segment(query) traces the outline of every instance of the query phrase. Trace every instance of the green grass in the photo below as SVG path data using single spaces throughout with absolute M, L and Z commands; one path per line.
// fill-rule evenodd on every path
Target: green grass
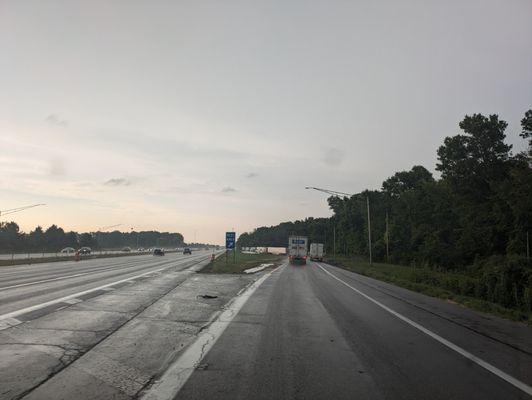
M 449 300 L 475 310 L 493 314 L 505 318 L 532 324 L 532 314 L 524 311 L 506 308 L 498 304 L 474 297 L 460 294 L 463 289 L 471 285 L 473 278 L 463 274 L 439 272 L 428 268 L 405 266 L 391 264 L 375 263 L 371 266 L 366 262 L 354 260 L 344 257 L 337 257 L 336 263 L 332 263 L 348 270 L 379 280 L 391 283 L 404 288 L 431 296 Z
M 272 254 L 253 254 L 237 253 L 236 262 L 234 260 L 234 254 L 231 252 L 227 254 L 227 262 L 226 259 L 226 255 L 222 254 L 215 259 L 214 262 L 210 262 L 206 267 L 200 271 L 204 273 L 242 273 L 244 270 L 255 267 L 265 263 L 271 263 L 275 266 L 280 265 L 286 257 Z

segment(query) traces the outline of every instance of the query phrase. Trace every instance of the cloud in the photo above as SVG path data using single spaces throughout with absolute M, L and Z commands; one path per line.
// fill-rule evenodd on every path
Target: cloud
M 125 178 L 112 178 L 110 179 L 104 183 L 104 185 L 109 186 L 127 186 L 131 185 L 131 181 Z
M 230 186 L 225 186 L 227 187 L 222 188 L 221 192 L 223 193 L 227 193 L 236 192 L 238 191 L 234 188 Z
M 51 159 L 49 163 L 49 169 L 50 175 L 55 176 L 60 176 L 65 174 L 65 163 L 63 159 L 57 157 L 52 159 Z
M 331 148 L 327 149 L 321 160 L 326 164 L 330 166 L 338 166 L 342 164 L 343 162 L 344 157 L 345 153 L 341 150 L 336 148 Z
M 247 178 L 254 178 L 258 176 L 258 174 L 253 172 L 251 172 L 247 174 L 246 177 Z
M 68 124 L 66 120 L 61 119 L 58 115 L 54 114 L 49 114 L 45 119 L 46 122 L 53 125 L 62 127 L 66 127 Z

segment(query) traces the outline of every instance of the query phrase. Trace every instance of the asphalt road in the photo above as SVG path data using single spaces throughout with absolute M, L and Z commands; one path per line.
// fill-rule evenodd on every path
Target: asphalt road
M 532 385 L 532 330 L 527 326 L 486 316 L 444 301 L 417 294 L 324 264 L 313 263 L 306 266 L 286 266 L 275 272 L 254 292 L 177 394 L 176 399 L 445 399 L 531 399 L 526 392 Z
M 35 259 L 51 257 L 73 257 L 74 253 L 70 253 L 52 252 L 54 253 L 46 252 L 39 252 L 35 253 L 8 253 L 0 254 L 0 260 L 9 260 L 13 259 L 17 260 L 24 259 Z M 124 252 L 120 250 L 106 250 L 100 251 L 96 250 L 91 253 L 96 255 L 117 254 L 124 254 Z M 145 253 L 150 253 L 146 251 Z
M 151 255 L 129 256 L 114 258 L 87 259 L 77 262 L 71 261 L 0 267 L 0 319 L 6 315 L 26 310 L 30 311 L 54 300 L 80 293 L 90 296 L 90 293 L 83 293 L 115 282 L 168 267 L 187 267 L 190 261 L 206 258 L 211 254 L 205 251 L 199 251 L 191 255 L 184 255 L 176 253 L 168 253 L 162 257 L 158 257 Z

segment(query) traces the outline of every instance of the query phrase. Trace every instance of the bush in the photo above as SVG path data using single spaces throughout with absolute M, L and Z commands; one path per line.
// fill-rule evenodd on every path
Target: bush
M 479 274 L 474 292 L 477 297 L 499 304 L 505 307 L 527 311 L 532 311 L 532 269 L 528 264 L 526 258 L 518 256 L 494 256 L 482 261 L 477 261 L 475 268 Z

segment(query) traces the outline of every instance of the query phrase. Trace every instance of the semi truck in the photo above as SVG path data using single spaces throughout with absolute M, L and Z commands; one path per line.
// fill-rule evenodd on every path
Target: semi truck
M 306 264 L 307 256 L 308 238 L 304 236 L 291 235 L 289 237 L 288 250 L 289 262 L 292 264 Z
M 311 260 L 323 261 L 324 251 L 324 245 L 321 243 L 311 243 L 310 245 L 310 249 L 309 256 Z

